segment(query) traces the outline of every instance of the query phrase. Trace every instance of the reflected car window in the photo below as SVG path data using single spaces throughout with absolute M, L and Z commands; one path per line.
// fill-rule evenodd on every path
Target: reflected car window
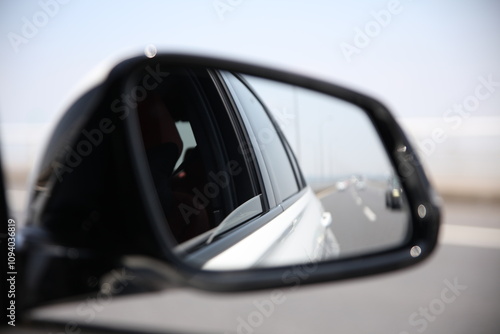
M 239 105 L 247 118 L 264 159 L 265 164 L 272 182 L 274 190 L 277 194 L 278 203 L 286 199 L 299 191 L 298 182 L 290 161 L 289 157 L 273 123 L 267 114 L 263 106 L 243 82 L 233 75 L 229 73 L 223 73 L 228 85 Z

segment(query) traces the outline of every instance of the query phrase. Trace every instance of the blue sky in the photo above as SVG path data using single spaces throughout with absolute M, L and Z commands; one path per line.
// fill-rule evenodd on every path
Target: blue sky
M 181 50 L 218 54 L 277 65 L 342 83 L 374 95 L 390 105 L 396 114 L 403 116 L 434 116 L 472 87 L 478 75 L 493 73 L 500 78 L 499 5 L 497 1 L 397 1 L 398 13 L 391 16 L 387 25 L 348 61 L 340 48 L 343 43 L 354 45 L 357 29 L 363 31 L 376 14 L 388 10 L 390 1 L 366 1 L 340 5 L 330 2 L 235 0 L 231 1 L 150 1 L 132 2 L 114 1 L 83 1 L 29 1 L 3 3 L 0 22 L 1 40 L 1 108 L 3 121 L 52 121 L 61 111 L 73 91 L 77 90 L 89 72 L 101 63 L 140 53 L 147 44 L 154 43 L 160 51 Z M 7 34 L 12 33 L 21 35 L 25 19 L 34 24 L 39 11 L 51 13 L 46 8 L 52 8 L 53 14 L 25 44 L 20 44 L 16 51 Z M 224 12 L 215 8 L 219 3 L 236 4 Z M 496 114 L 497 110 L 488 108 L 483 114 Z
M 40 149 L 48 130 L 72 101 L 119 60 L 142 53 L 147 44 L 154 44 L 160 52 L 179 51 L 217 55 L 275 66 L 345 85 L 381 100 L 400 118 L 417 141 L 427 138 L 446 110 L 470 95 L 478 84 L 478 78 L 490 76 L 500 82 L 500 2 L 493 0 L 468 1 L 430 0 L 412 1 L 408 0 L 339 2 L 327 1 L 206 0 L 186 1 L 130 1 L 26 0 L 5 2 L 0 5 L 0 115 L 3 147 L 7 158 L 18 154 L 25 138 L 29 161 Z M 500 89 L 477 108 L 470 119 L 492 117 L 499 125 Z M 450 141 L 438 147 L 446 152 L 429 157 L 430 165 L 437 166 L 435 160 L 444 155 L 459 160 L 460 153 L 469 154 L 472 149 L 459 142 Z M 492 123 L 489 119 L 482 122 L 464 120 L 463 125 L 456 131 L 446 130 L 451 137 L 475 130 L 470 128 Z M 476 149 L 489 145 L 500 148 L 500 138 L 493 129 L 493 135 L 486 138 L 473 139 L 478 142 Z M 417 129 L 411 126 L 423 119 L 433 119 Z M 500 156 L 499 150 L 489 149 L 484 156 Z M 358 50 L 346 56 L 346 44 Z M 24 37 L 24 43 L 14 44 L 13 38 Z M 34 124 L 41 127 L 38 132 L 29 127 Z M 10 147 L 16 147 L 16 154 L 12 153 Z M 27 29 L 32 24 L 36 31 Z

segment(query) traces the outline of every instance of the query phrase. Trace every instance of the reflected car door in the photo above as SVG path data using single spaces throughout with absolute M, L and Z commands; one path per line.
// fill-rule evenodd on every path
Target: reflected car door
M 221 71 L 218 75 L 228 99 L 237 113 L 250 139 L 249 156 L 253 158 L 263 182 L 265 195 L 262 200 L 267 201 L 270 211 L 256 222 L 251 222 L 247 224 L 263 224 L 260 228 L 249 235 L 236 244 L 207 261 L 203 266 L 207 269 L 240 269 L 258 266 L 272 266 L 302 263 L 335 257 L 339 252 L 339 247 L 330 228 L 331 216 L 324 212 L 323 208 L 313 192 L 306 184 L 293 154 L 286 140 L 264 105 L 241 76 Z

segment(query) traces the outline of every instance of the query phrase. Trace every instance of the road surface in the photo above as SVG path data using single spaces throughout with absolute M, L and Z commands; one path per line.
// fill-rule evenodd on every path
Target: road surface
M 408 228 L 408 215 L 402 210 L 393 210 L 386 207 L 385 198 L 386 187 L 368 181 L 362 189 L 352 185 L 341 191 L 336 190 L 334 186 L 319 194 L 324 209 L 332 214 L 332 229 L 340 245 L 342 258 L 351 255 L 371 252 L 399 245 L 405 238 Z
M 271 307 L 265 312 L 259 311 L 259 306 L 270 300 L 271 291 L 234 294 L 215 294 L 186 289 L 177 289 L 154 294 L 118 298 L 94 305 L 94 313 L 82 313 L 82 301 L 37 310 L 36 316 L 80 323 L 99 324 L 118 324 L 127 328 L 157 329 L 174 331 L 187 330 L 197 333 L 217 332 L 222 333 L 281 333 L 323 333 L 416 334 L 420 333 L 487 334 L 498 334 L 500 329 L 500 204 L 469 201 L 451 201 L 444 204 L 444 226 L 439 247 L 433 256 L 421 265 L 405 270 L 353 280 L 301 287 L 296 290 L 283 289 L 282 302 Z M 255 326 L 248 325 L 252 320 Z M 468 228 L 465 232 L 459 229 Z

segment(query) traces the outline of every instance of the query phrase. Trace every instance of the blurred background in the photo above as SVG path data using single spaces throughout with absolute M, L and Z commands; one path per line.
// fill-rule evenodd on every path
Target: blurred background
M 431 260 L 414 269 L 376 277 L 304 288 L 287 294 L 287 300 L 254 332 L 305 332 L 410 333 L 422 332 L 459 333 L 498 333 L 500 309 L 500 91 L 500 2 L 493 0 L 465 1 L 414 1 L 408 0 L 340 2 L 321 1 L 207 0 L 188 1 L 147 1 L 135 2 L 111 1 L 28 0 L 0 3 L 0 123 L 1 151 L 12 215 L 22 223 L 28 180 L 53 126 L 68 106 L 82 93 L 105 76 L 113 65 L 123 59 L 141 54 L 153 45 L 161 52 L 185 52 L 233 58 L 294 71 L 343 85 L 376 98 L 389 107 L 413 141 L 433 182 L 444 199 L 444 223 L 441 246 Z M 266 293 L 220 296 L 188 290 L 179 290 L 131 302 L 111 303 L 97 315 L 95 322 L 118 321 L 142 326 L 207 331 L 237 331 L 238 323 L 255 309 L 254 301 L 266 298 Z M 431 307 L 444 288 L 456 281 L 466 287 L 444 310 Z M 75 308 L 41 310 L 43 316 L 79 318 Z M 300 118 L 287 117 L 289 111 L 277 109 L 276 114 L 284 130 L 295 127 Z M 435 310 L 429 316 L 422 314 L 421 308 Z

